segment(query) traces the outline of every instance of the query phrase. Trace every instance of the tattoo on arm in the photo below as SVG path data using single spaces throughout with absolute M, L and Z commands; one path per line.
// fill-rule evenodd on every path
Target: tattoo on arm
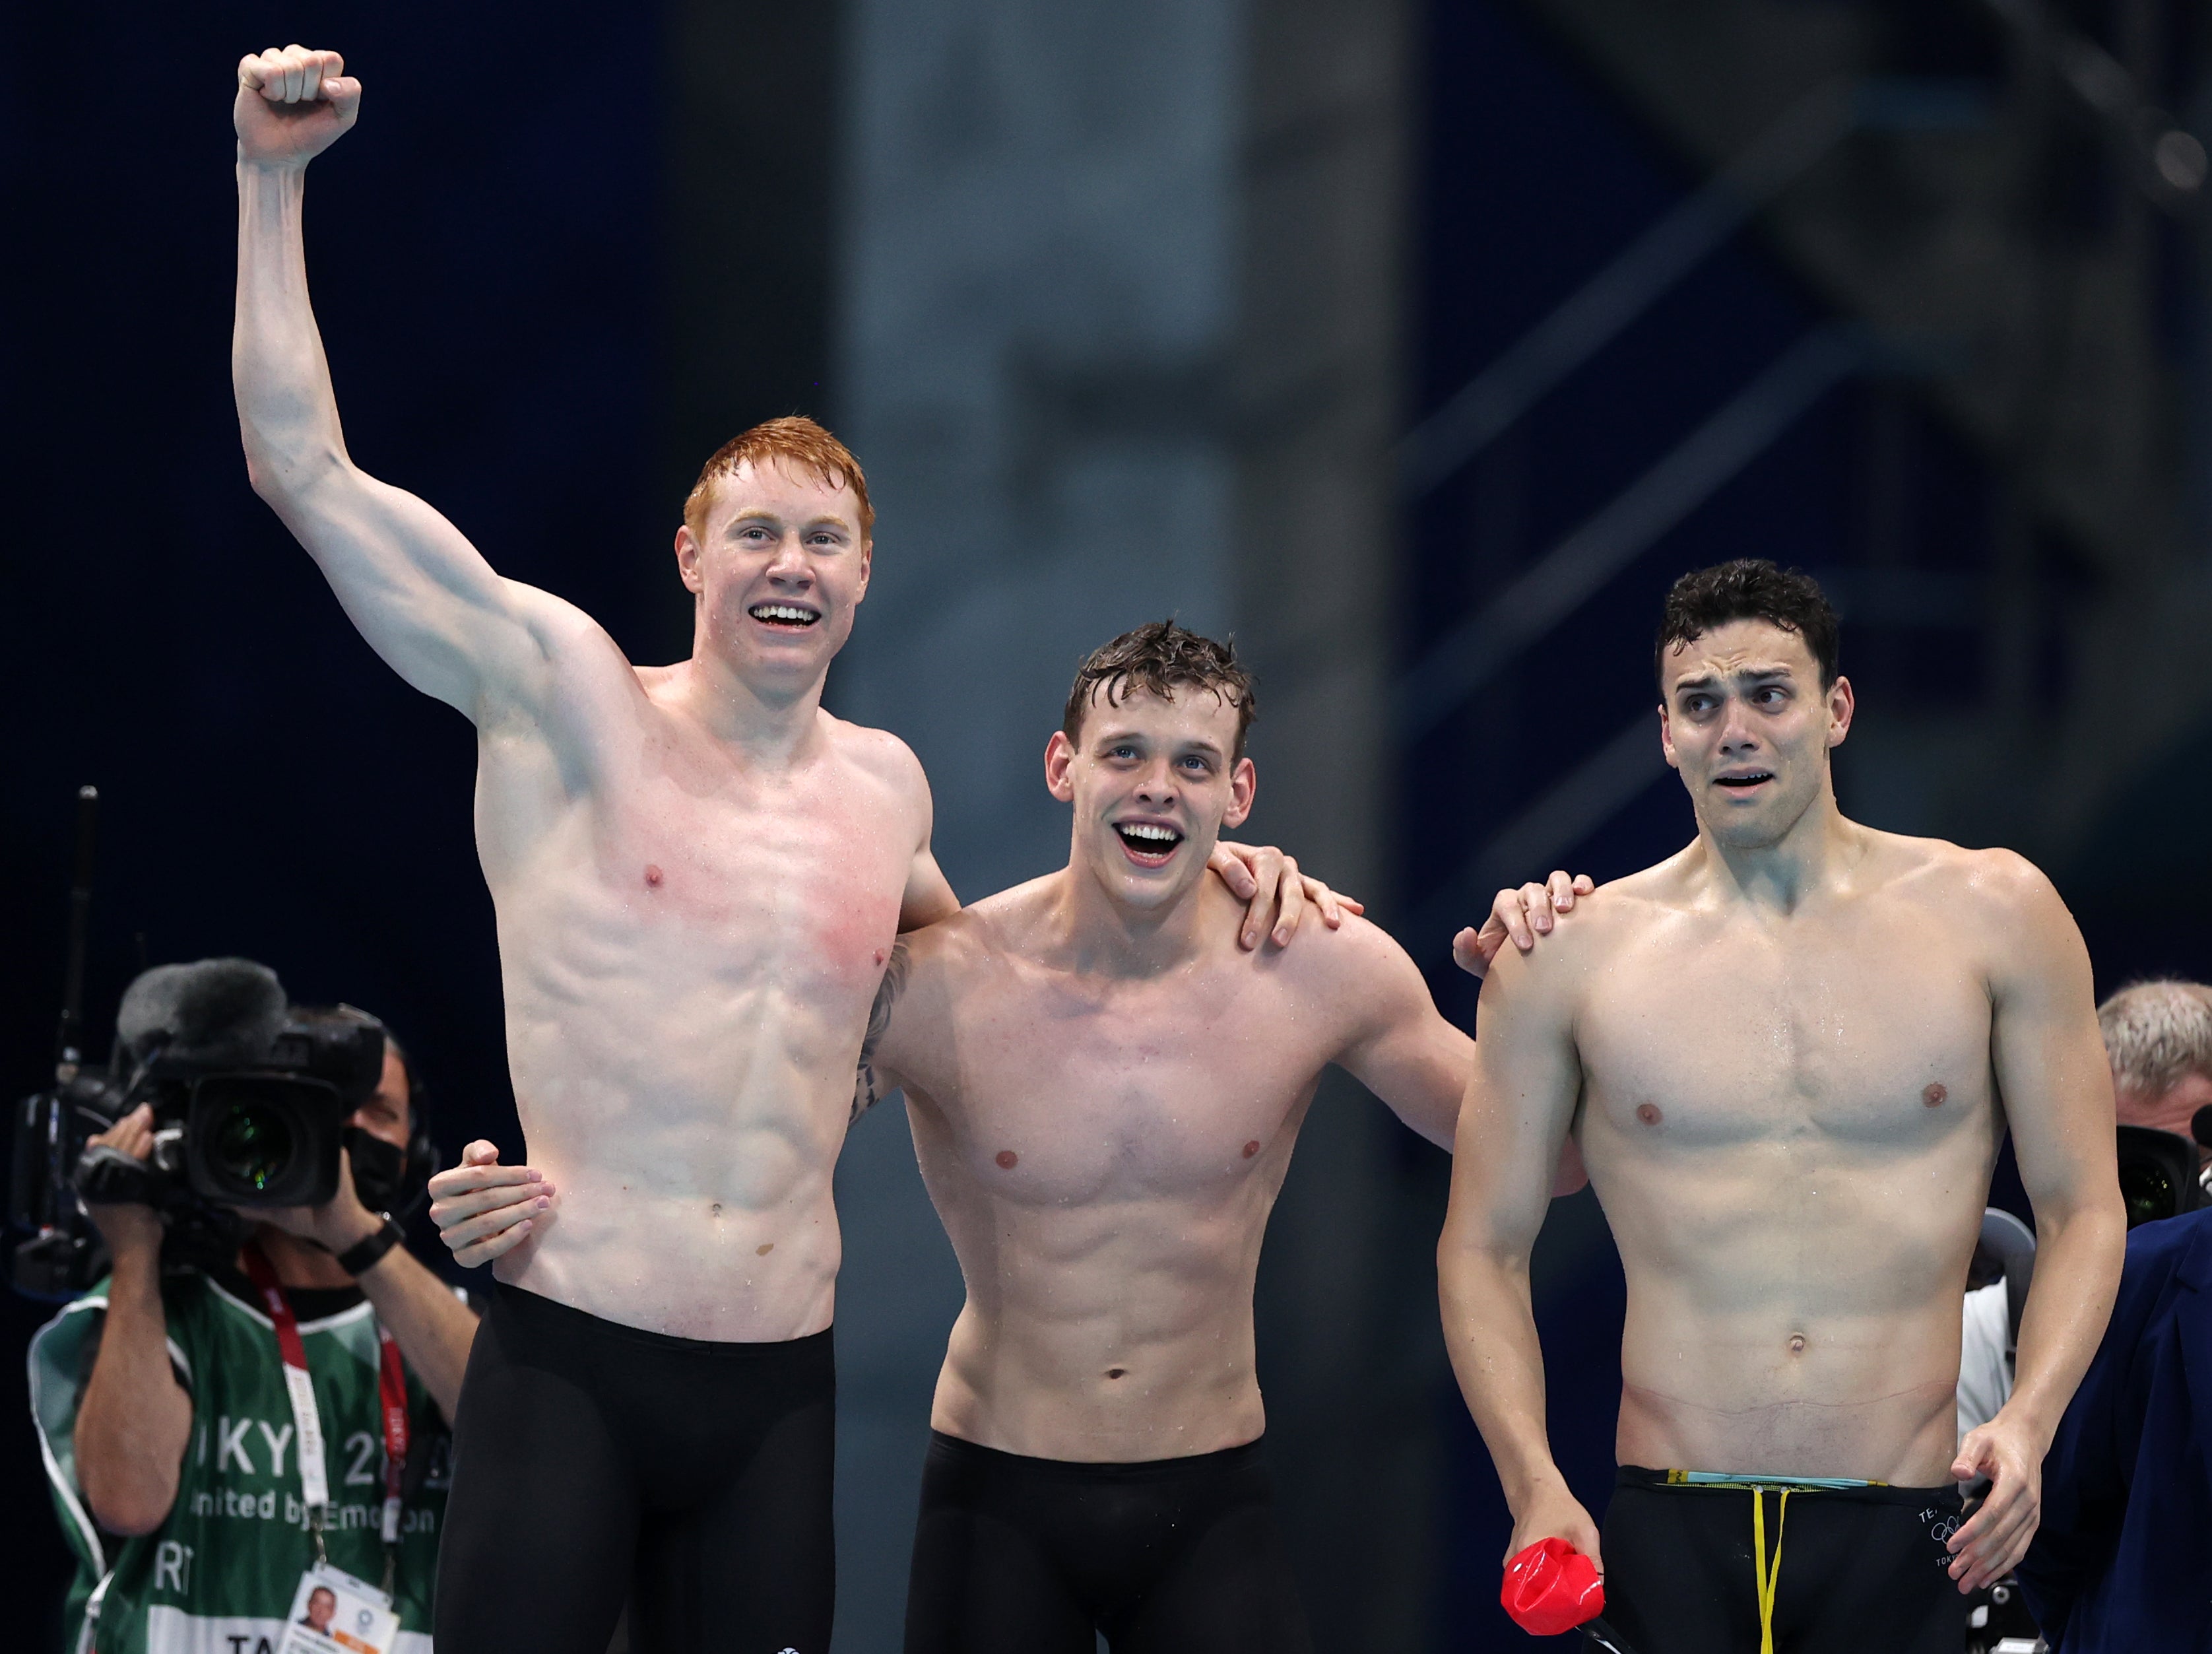
M 905 985 L 909 960 L 908 946 L 902 938 L 895 945 L 874 1000 L 859 1059 L 855 1091 L 850 1119 L 854 1121 L 896 1088 L 877 1072 L 873 1061 L 876 1049 L 888 1025 L 892 1007 Z

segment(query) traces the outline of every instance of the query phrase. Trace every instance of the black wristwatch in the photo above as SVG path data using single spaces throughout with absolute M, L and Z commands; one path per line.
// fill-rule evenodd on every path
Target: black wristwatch
M 344 1252 L 336 1255 L 336 1262 L 346 1274 L 357 1278 L 379 1262 L 395 1247 L 404 1244 L 405 1231 L 387 1214 L 380 1214 L 382 1225 L 377 1231 Z

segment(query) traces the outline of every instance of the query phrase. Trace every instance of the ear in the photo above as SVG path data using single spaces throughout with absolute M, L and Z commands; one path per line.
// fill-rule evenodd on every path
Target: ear
M 1076 754 L 1074 745 L 1062 731 L 1055 730 L 1049 739 L 1045 753 L 1045 772 L 1048 788 L 1054 798 L 1063 803 L 1073 803 L 1073 787 L 1070 769 Z
M 1657 708 L 1660 723 L 1660 737 L 1663 757 L 1668 767 L 1680 770 L 1680 764 L 1678 756 L 1672 740 L 1669 710 L 1663 699 Z
M 872 538 L 863 538 L 860 543 L 860 581 L 853 600 L 856 604 L 865 598 L 872 572 Z
M 1842 744 L 1847 737 L 1855 715 L 1855 693 L 1847 678 L 1839 675 L 1827 692 L 1826 701 L 1829 725 L 1826 745 L 1830 751 Z
M 675 537 L 674 547 L 681 580 L 686 589 L 696 595 L 703 592 L 703 575 L 699 567 L 701 549 L 688 524 L 679 526 Z
M 1252 760 L 1247 756 L 1237 760 L 1232 769 L 1231 779 L 1231 794 L 1230 804 L 1223 817 L 1223 826 L 1231 828 L 1241 826 L 1249 815 L 1255 799 L 1256 782 L 1255 770 Z

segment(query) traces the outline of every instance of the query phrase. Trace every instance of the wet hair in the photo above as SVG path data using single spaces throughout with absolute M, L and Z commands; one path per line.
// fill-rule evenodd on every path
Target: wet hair
M 1739 619 L 1759 619 L 1799 635 L 1818 664 L 1822 690 L 1832 686 L 1839 674 L 1839 630 L 1838 615 L 1816 581 L 1799 569 L 1782 569 L 1767 559 L 1739 559 L 1685 574 L 1672 586 L 1665 602 L 1654 652 L 1655 674 L 1663 695 L 1667 655 L 1676 644 L 1692 642 L 1715 628 Z
M 2099 1007 L 2098 1017 L 2115 1083 L 2119 1088 L 2154 1099 L 2195 1073 L 2212 1078 L 2212 988 L 2190 982 L 2165 979 L 2140 982 L 2118 990 Z
M 865 477 L 853 453 L 823 426 L 803 415 L 771 419 L 746 430 L 721 447 L 707 461 L 684 505 L 684 520 L 696 538 L 702 535 L 716 481 L 750 464 L 757 468 L 773 460 L 795 468 L 832 487 L 849 485 L 858 499 L 860 538 L 871 538 L 874 519 Z
M 1243 757 L 1247 733 L 1256 715 L 1255 690 L 1251 675 L 1236 656 L 1233 641 L 1218 642 L 1191 631 L 1170 619 L 1145 624 L 1099 648 L 1084 660 L 1077 673 L 1066 705 L 1062 729 L 1071 743 L 1078 741 L 1081 725 L 1102 685 L 1106 704 L 1117 705 L 1133 690 L 1141 690 L 1170 701 L 1178 687 L 1204 688 L 1237 709 L 1238 716 L 1232 761 Z

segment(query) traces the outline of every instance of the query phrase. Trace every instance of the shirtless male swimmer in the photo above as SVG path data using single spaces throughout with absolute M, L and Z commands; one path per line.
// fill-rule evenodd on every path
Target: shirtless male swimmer
M 1599 1558 L 1599 1533 L 1552 1461 L 1527 1268 L 1554 1159 L 1571 1134 L 1618 1240 L 1627 1288 L 1616 1487 L 1602 1531 L 1607 1621 L 1638 1654 L 1957 1654 L 1966 1633 L 1963 1594 L 2015 1565 L 2037 1526 L 2040 1462 L 2109 1317 L 2124 1247 L 2110 1087 L 2083 942 L 2049 881 L 2018 856 L 1869 830 L 1838 812 L 1829 766 L 1853 719 L 1853 690 L 1838 673 L 1836 617 L 1809 578 L 1743 561 L 1686 575 L 1668 597 L 1656 651 L 1662 749 L 1692 797 L 1698 837 L 1672 859 L 1598 891 L 1530 957 L 1505 957 L 1488 976 L 1439 1262 L 1445 1335 L 1467 1402 L 1493 1457 L 1516 1520 L 1509 1554 L 1555 1535 Z M 1961 1296 L 2002 1134 L 2009 1128 L 2040 1238 L 2011 1400 L 1992 1421 L 1955 1439 Z M 1980 1475 L 1994 1486 L 1963 1527 L 1954 1482 Z
M 717 453 L 687 503 L 676 557 L 696 610 L 692 657 L 669 667 L 634 668 L 592 620 L 556 597 L 498 576 L 454 526 L 418 499 L 364 475 L 348 457 L 306 283 L 301 213 L 306 164 L 354 125 L 362 90 L 335 53 L 290 47 L 242 59 L 234 102 L 240 214 L 234 378 L 251 481 L 315 559 L 365 639 L 410 684 L 460 709 L 479 733 L 477 839 L 497 915 L 511 1068 L 530 1151 L 564 1210 L 501 1262 L 501 1287 L 475 1342 L 461 1402 L 434 1631 L 441 1654 L 604 1649 L 626 1596 L 637 1645 L 825 1654 L 832 1607 L 832 1306 L 840 1249 L 831 1175 L 854 1104 L 854 1072 L 871 1006 L 898 931 L 957 911 L 930 852 L 930 797 L 917 761 L 898 739 L 823 713 L 821 686 L 867 587 L 872 517 L 860 468 L 811 421 L 773 421 Z M 1280 897 L 1276 939 L 1295 927 L 1305 891 L 1293 866 L 1269 854 L 1249 867 L 1224 853 L 1224 875 L 1255 896 L 1254 941 Z
M 1360 921 L 1267 954 L 1239 948 L 1240 909 L 1202 859 L 1250 811 L 1256 778 L 1243 742 L 1255 708 L 1251 681 L 1226 646 L 1162 622 L 1115 639 L 1084 663 L 1045 755 L 1046 785 L 1073 810 L 1068 865 L 901 939 L 879 993 L 863 1056 L 870 1098 L 902 1087 L 926 1183 L 957 1255 L 968 1292 L 937 1385 L 907 1608 L 906 1654 L 1090 1654 L 1103 1631 L 1116 1654 L 1291 1654 L 1312 1647 L 1259 1454 L 1265 1415 L 1255 1371 L 1253 1291 L 1264 1230 L 1322 1068 L 1340 1063 L 1431 1141 L 1449 1144 L 1475 1045 L 1437 1013 L 1418 969 L 1387 933 Z M 512 1204 L 446 1228 L 465 1261 L 495 1251 Z M 1507 891 L 1480 936 L 1463 932 L 1458 952 L 1471 969 L 1495 952 L 1517 909 Z M 1561 873 L 1550 894 L 1565 909 L 1577 892 Z

